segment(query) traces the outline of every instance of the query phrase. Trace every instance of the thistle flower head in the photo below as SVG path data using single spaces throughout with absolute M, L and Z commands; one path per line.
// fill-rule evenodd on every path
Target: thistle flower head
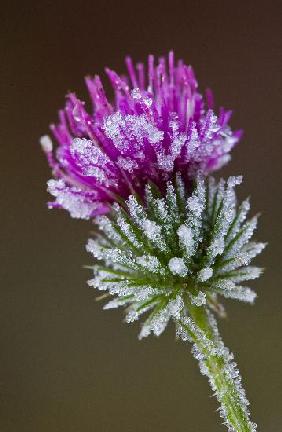
M 246 220 L 249 209 L 249 200 L 244 201 L 241 205 L 237 205 L 234 187 L 241 182 L 241 177 L 230 177 L 226 183 L 221 179 L 218 184 L 211 176 L 205 180 L 199 176 L 192 194 L 188 194 L 181 178 L 177 176 L 175 182 L 168 182 L 165 196 L 160 195 L 157 187 L 147 186 L 143 205 L 132 194 L 123 207 L 115 203 L 111 214 L 101 216 L 96 219 L 98 230 L 95 238 L 88 241 L 87 250 L 93 254 L 97 261 L 94 267 L 94 277 L 88 284 L 115 297 L 104 307 L 107 309 L 125 305 L 127 311 L 126 322 L 137 320 L 142 313 L 150 312 L 142 328 L 140 337 L 146 336 L 152 332 L 156 335 L 162 334 L 170 318 L 177 321 L 182 314 L 187 315 L 187 305 L 201 306 L 205 305 L 221 314 L 222 308 L 217 299 L 218 295 L 252 303 L 256 295 L 251 289 L 241 284 L 248 280 L 257 278 L 261 273 L 261 269 L 249 265 L 252 259 L 262 251 L 266 244 L 250 241 L 257 224 L 257 217 Z
M 214 113 L 211 92 L 207 92 L 206 100 L 198 91 L 198 85 L 192 69 L 181 60 L 175 63 L 172 51 L 167 60 L 161 57 L 155 65 L 154 56 L 149 56 L 147 67 L 140 63 L 134 66 L 130 58 L 126 59 L 129 76 L 119 76 L 114 71 L 106 69 L 114 94 L 114 102 L 109 102 L 99 77 L 85 78 L 93 106 L 93 113 L 86 112 L 84 103 L 73 94 L 68 95 L 65 109 L 59 112 L 59 124 L 50 126 L 58 145 L 54 152 L 51 139 L 47 136 L 42 137 L 41 143 L 53 172 L 54 178 L 48 182 L 48 190 L 56 198 L 49 207 L 65 208 L 74 217 L 87 219 L 96 215 L 106 213 L 117 196 L 127 199 L 130 194 L 135 193 L 144 196 L 145 185 L 150 181 L 164 191 L 167 180 L 172 179 L 176 172 L 180 172 L 186 183 L 199 170 L 206 174 L 217 169 L 229 160 L 229 152 L 240 137 L 239 131 L 233 133 L 228 125 L 231 112 L 220 109 L 219 114 Z

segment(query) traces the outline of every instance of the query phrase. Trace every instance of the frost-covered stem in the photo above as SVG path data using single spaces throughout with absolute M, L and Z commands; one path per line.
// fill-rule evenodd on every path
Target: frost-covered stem
M 208 377 L 211 386 L 220 404 L 220 414 L 229 431 L 236 432 L 252 432 L 256 430 L 256 425 L 250 421 L 248 409 L 247 408 L 248 402 L 245 396 L 245 392 L 241 386 L 241 378 L 234 362 L 232 362 L 233 357 L 223 343 L 219 336 L 215 320 L 209 313 L 204 306 L 199 307 L 189 304 L 189 310 L 192 320 L 188 320 L 181 324 L 182 328 L 186 330 L 194 345 L 192 350 L 194 355 L 199 361 L 201 372 Z

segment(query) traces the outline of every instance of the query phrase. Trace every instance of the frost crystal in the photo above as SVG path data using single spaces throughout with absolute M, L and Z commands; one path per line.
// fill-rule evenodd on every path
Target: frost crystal
M 41 139 L 41 144 L 53 173 L 54 179 L 48 189 L 55 199 L 48 207 L 67 209 L 73 217 L 88 219 L 107 212 L 117 196 L 127 199 L 133 193 L 143 198 L 146 184 L 153 181 L 164 193 L 168 179 L 173 180 L 176 172 L 180 172 L 187 183 L 200 171 L 207 174 L 219 168 L 229 160 L 232 147 L 240 140 L 240 131 L 232 132 L 228 124 L 232 112 L 220 109 L 219 114 L 215 114 L 211 96 L 205 98 L 198 92 L 198 85 L 192 68 L 184 64 L 182 60 L 175 62 L 171 51 L 166 59 L 161 57 L 156 63 L 153 56 L 149 56 L 147 68 L 139 62 L 135 68 L 131 59 L 127 58 L 128 77 L 120 76 L 110 69 L 106 69 L 114 94 L 110 103 L 98 76 L 85 78 L 94 111 L 88 113 L 85 108 L 85 104 L 72 93 L 68 95 L 65 108 L 59 112 L 59 124 L 51 126 L 52 133 L 58 144 L 54 150 L 51 138 L 45 135 Z M 189 206 L 197 205 L 197 199 L 192 199 Z M 82 212 L 77 209 L 83 207 Z
M 168 264 L 168 266 L 172 274 L 181 276 L 182 277 L 186 276 L 188 270 L 185 264 L 184 259 L 175 257 L 173 258 L 171 258 Z
M 211 278 L 213 274 L 213 269 L 209 267 L 207 267 L 200 270 L 200 272 L 198 274 L 198 279 L 200 282 L 204 282 Z
M 107 308 L 125 305 L 128 309 L 126 321 L 131 322 L 146 312 L 150 313 L 142 328 L 140 338 L 152 333 L 156 335 L 161 334 L 170 319 L 177 321 L 182 313 L 187 317 L 190 304 L 196 307 L 206 307 L 221 313 L 223 307 L 218 303 L 217 295 L 252 303 L 256 296 L 254 292 L 240 283 L 260 277 L 262 269 L 249 265 L 252 259 L 263 250 L 266 244 L 250 241 L 257 219 L 246 220 L 246 200 L 241 207 L 237 205 L 234 187 L 241 182 L 241 177 L 231 177 L 226 183 L 221 179 L 217 185 L 214 179 L 198 177 L 194 190 L 188 195 L 179 175 L 174 182 L 168 182 L 166 194 L 160 199 L 160 192 L 155 185 L 147 186 L 144 201 L 132 196 L 121 206 L 115 203 L 109 216 L 101 216 L 96 220 L 97 233 L 95 238 L 89 240 L 87 248 L 101 264 L 95 264 L 94 277 L 89 284 L 116 296 L 117 301 L 108 303 Z
M 196 296 L 190 295 L 191 303 L 197 306 L 201 306 L 205 304 L 206 304 L 206 294 L 201 291 L 200 290 Z

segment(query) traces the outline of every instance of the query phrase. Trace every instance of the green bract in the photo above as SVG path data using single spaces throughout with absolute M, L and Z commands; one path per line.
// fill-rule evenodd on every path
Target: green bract
M 99 229 L 94 239 L 89 240 L 87 249 L 100 262 L 94 266 L 94 278 L 89 281 L 89 285 L 108 292 L 115 298 L 105 305 L 105 309 L 126 306 L 126 321 L 131 322 L 139 318 L 142 313 L 149 312 L 148 317 L 142 326 L 140 337 L 146 336 L 151 332 L 157 335 L 162 333 L 171 317 L 177 321 L 182 313 L 188 314 L 185 304 L 192 304 L 199 307 L 204 305 L 222 314 L 223 310 L 217 299 L 218 294 L 228 297 L 252 303 L 256 294 L 247 287 L 240 285 L 244 281 L 256 278 L 261 274 L 261 268 L 249 266 L 250 261 L 265 248 L 265 244 L 250 241 L 257 224 L 257 217 L 245 220 L 249 209 L 249 200 L 244 201 L 239 207 L 236 203 L 235 185 L 241 183 L 241 177 L 230 177 L 226 183 L 221 179 L 217 184 L 212 176 L 205 180 L 199 176 L 190 195 L 178 175 L 174 183 L 167 183 L 166 195 L 162 198 L 157 188 L 152 185 L 147 186 L 144 201 L 133 195 L 122 205 L 114 204 L 112 212 L 107 216 L 102 216 L 96 219 Z

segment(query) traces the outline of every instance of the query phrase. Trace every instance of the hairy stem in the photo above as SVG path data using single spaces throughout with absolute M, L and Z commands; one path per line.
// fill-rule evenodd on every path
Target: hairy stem
M 236 432 L 252 432 L 256 431 L 256 425 L 251 422 L 247 408 L 248 402 L 245 396 L 245 392 L 241 385 L 241 378 L 233 360 L 233 356 L 224 345 L 218 333 L 216 322 L 213 317 L 204 306 L 199 307 L 189 304 L 188 307 L 191 318 L 185 317 L 180 323 L 183 336 L 183 331 L 187 333 L 187 337 L 193 342 L 193 347 L 192 351 L 195 357 L 199 362 L 201 372 L 208 377 L 211 386 L 220 404 L 220 414 L 229 431 Z

